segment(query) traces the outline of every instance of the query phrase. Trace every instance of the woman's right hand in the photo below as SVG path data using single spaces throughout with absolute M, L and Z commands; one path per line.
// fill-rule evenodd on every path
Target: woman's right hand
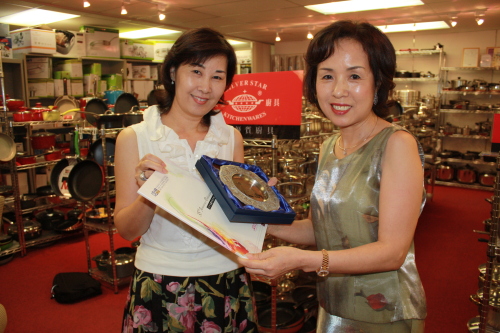
M 143 158 L 139 160 L 139 162 L 135 168 L 135 177 L 140 187 L 151 175 L 154 171 L 158 171 L 162 173 L 168 173 L 165 162 L 158 157 L 152 154 L 146 154 Z

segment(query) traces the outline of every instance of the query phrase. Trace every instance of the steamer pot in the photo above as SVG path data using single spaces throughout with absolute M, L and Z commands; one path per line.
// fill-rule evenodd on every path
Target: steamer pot
M 404 90 L 395 90 L 394 99 L 398 101 L 403 106 L 415 106 L 417 105 L 417 101 L 420 100 L 420 91 L 414 90 L 406 89 Z

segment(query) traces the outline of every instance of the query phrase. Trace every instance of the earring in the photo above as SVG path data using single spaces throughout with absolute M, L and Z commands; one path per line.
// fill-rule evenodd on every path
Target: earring
M 373 102 L 373 105 L 376 105 L 378 102 L 378 96 L 379 95 L 375 94 Z
M 175 83 L 174 79 L 173 81 L 172 79 L 171 84 L 174 85 Z

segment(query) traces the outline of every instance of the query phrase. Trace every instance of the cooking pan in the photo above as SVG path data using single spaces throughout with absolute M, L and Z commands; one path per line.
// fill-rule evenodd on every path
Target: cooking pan
M 71 195 L 68 186 L 68 182 L 70 173 L 74 166 L 78 164 L 82 159 L 75 157 L 68 157 L 58 161 L 54 167 L 51 172 L 50 179 L 50 183 L 54 193 L 60 196 L 70 197 Z
M 12 160 L 15 157 L 16 153 L 16 146 L 14 140 L 8 135 L 4 133 L 0 133 L 0 161 L 5 162 Z
M 258 306 L 267 304 L 270 302 L 271 298 L 272 286 L 267 283 L 259 281 L 251 281 L 253 291 L 253 295 L 255 300 L 255 304 Z
M 62 113 L 66 111 L 74 109 L 79 108 L 79 102 L 73 97 L 68 95 L 67 88 L 67 79 L 63 79 L 64 93 L 64 95 L 57 98 L 54 103 L 54 107 L 55 105 L 61 114 Z M 73 112 L 71 113 L 67 113 L 66 116 L 67 119 L 78 119 L 80 118 L 78 113 Z
M 114 108 L 114 112 L 115 114 L 119 114 L 128 112 L 135 106 L 139 106 L 139 103 L 137 99 L 133 94 L 125 92 L 118 96 Z
M 271 304 L 267 304 L 262 306 L 257 307 L 257 312 L 259 327 L 259 332 L 268 333 L 274 332 L 276 330 L 281 333 L 294 333 L 299 331 L 303 327 L 305 316 L 303 308 L 301 306 L 297 306 L 291 302 L 277 302 L 276 307 L 276 328 L 271 327 L 271 323 L 272 311 Z
M 104 163 L 104 160 L 102 143 L 102 139 L 98 139 L 91 144 L 89 151 L 89 157 L 96 161 L 101 167 Z M 113 163 L 114 161 L 115 150 L 116 140 L 113 138 L 105 138 L 106 151 L 107 161 L 106 159 L 107 164 L 109 163 Z
M 100 165 L 92 160 L 84 160 L 75 165 L 70 172 L 68 180 L 68 188 L 71 195 L 74 199 L 81 201 L 88 201 L 92 199 L 100 193 L 104 180 L 103 172 Z
M 108 108 L 106 103 L 102 100 L 98 98 L 94 98 L 89 101 L 87 101 L 87 103 L 85 107 L 85 112 L 89 112 L 90 113 L 86 113 L 86 118 L 89 123 L 95 126 L 97 126 L 97 119 L 96 114 L 104 114 L 105 112 Z

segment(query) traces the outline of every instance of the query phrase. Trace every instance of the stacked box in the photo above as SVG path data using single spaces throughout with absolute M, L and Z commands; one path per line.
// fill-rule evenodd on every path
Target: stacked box
M 48 57 L 31 57 L 26 59 L 27 73 L 28 79 L 48 79 L 52 78 L 52 59 Z
M 173 45 L 175 41 L 155 41 L 154 44 L 154 58 L 153 60 L 157 62 L 163 62 L 165 57 L 170 49 Z
M 12 40 L 13 50 L 13 54 L 32 53 L 37 53 L 54 54 L 56 50 L 55 32 L 51 30 L 34 29 L 28 28 L 24 28 L 11 31 L 10 36 Z
M 69 73 L 71 79 L 79 79 L 81 80 L 83 78 L 82 61 L 78 59 L 70 59 L 62 61 L 56 64 L 54 68 L 57 71 L 65 71 Z
M 105 58 L 120 58 L 120 54 L 119 31 L 115 29 L 104 28 L 88 26 L 83 26 L 80 28 L 80 32 L 85 32 L 86 55 L 91 56 Z
M 123 86 L 123 79 L 121 74 L 106 74 L 102 76 L 103 77 L 101 78 L 107 82 L 107 90 L 122 90 Z
M 0 37 L 0 50 L 2 58 L 13 58 L 12 43 L 12 41 L 10 37 Z
M 133 78 L 134 79 L 150 79 L 151 77 L 151 66 L 147 65 L 134 65 L 136 66 L 132 66 Z
M 55 96 L 54 81 L 53 79 L 30 79 L 28 82 L 28 89 L 30 97 L 46 98 L 51 98 Z
M 154 41 L 149 41 L 130 39 L 120 39 L 121 58 L 129 59 L 152 60 L 154 59 Z
M 56 52 L 54 56 L 66 57 L 71 58 L 78 58 L 86 56 L 85 32 L 83 32 L 60 30 L 55 30 L 56 48 Z

